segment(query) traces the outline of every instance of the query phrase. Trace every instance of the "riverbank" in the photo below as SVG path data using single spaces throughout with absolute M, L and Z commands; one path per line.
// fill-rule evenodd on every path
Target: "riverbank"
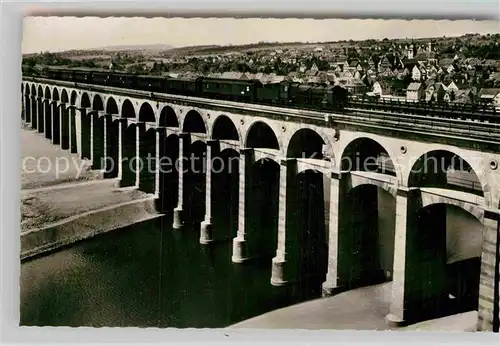
M 41 188 L 58 185 L 57 184 L 98 180 L 103 178 L 102 172 L 91 170 L 91 166 L 89 160 L 81 160 L 77 153 L 71 153 L 67 150 L 63 150 L 57 145 L 52 144 L 51 140 L 44 138 L 44 133 L 41 134 L 23 125 L 20 132 L 21 140 L 21 150 L 22 158 L 20 170 L 21 178 L 21 190 Z
M 76 154 L 72 154 L 51 143 L 40 134 L 30 130 L 21 129 L 23 163 L 30 161 L 30 165 L 23 164 L 21 168 L 22 185 L 21 196 L 21 259 L 23 260 L 99 234 L 156 218 L 162 216 L 155 211 L 155 197 L 133 188 L 116 188 L 116 179 L 102 179 L 102 173 L 89 170 L 88 162 L 81 161 Z M 61 167 L 57 167 L 57 162 L 69 162 L 73 163 L 61 172 Z
M 313 300 L 269 312 L 233 325 L 227 328 L 284 329 L 333 330 L 365 330 L 432 331 L 476 331 L 477 312 L 474 311 L 422 322 L 400 328 L 388 328 L 385 318 L 389 311 L 392 282 L 382 284 L 361 288 L 339 294 L 335 296 Z

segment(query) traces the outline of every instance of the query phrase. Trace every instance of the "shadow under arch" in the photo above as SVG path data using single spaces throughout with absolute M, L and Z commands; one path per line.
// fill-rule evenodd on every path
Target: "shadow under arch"
M 92 109 L 95 111 L 104 111 L 104 104 L 102 98 L 99 94 L 95 94 L 93 99 L 92 102 Z
M 160 201 L 160 209 L 166 212 L 171 211 L 176 207 L 178 202 L 179 182 L 179 172 L 178 168 L 179 152 L 179 137 L 176 133 L 166 136 L 160 148 L 160 179 L 159 183 Z
M 433 150 L 425 153 L 417 159 L 411 168 L 408 178 L 408 187 L 415 187 L 440 188 L 466 192 L 485 197 L 485 189 L 489 190 L 480 179 L 477 173 L 468 161 L 457 154 L 447 150 Z
M 415 221 L 416 232 L 406 241 L 411 241 L 412 245 L 407 256 L 411 259 L 411 264 L 407 278 L 407 284 L 411 289 L 411 298 L 412 316 L 414 320 L 420 320 L 439 317 L 478 309 L 479 291 L 479 279 L 481 267 L 482 236 L 482 222 L 467 210 L 455 205 L 440 203 L 434 203 L 418 210 Z
M 239 131 L 232 120 L 228 116 L 224 115 L 219 115 L 214 121 L 212 128 L 212 132 L 211 133 L 212 139 L 227 140 L 231 140 L 240 141 L 241 136 Z
M 121 163 L 122 169 L 122 175 L 120 185 L 122 187 L 136 186 L 137 174 L 137 170 L 138 160 L 136 151 L 137 139 L 137 125 L 134 123 L 124 127 L 122 131 L 122 159 Z
M 207 144 L 203 141 L 197 140 L 188 144 L 188 151 L 189 155 L 184 162 L 184 168 L 185 172 L 183 176 L 184 190 L 185 215 L 186 220 L 197 226 L 203 220 L 205 215 L 206 199 L 206 176 Z
M 76 105 L 78 97 L 76 90 L 72 90 L 70 96 L 69 119 L 69 132 L 70 140 L 69 138 L 70 148 L 69 148 L 71 153 L 78 153 L 78 146 L 77 141 L 78 143 L 77 132 L 76 115 L 78 110 Z
M 92 106 L 93 112 L 89 115 L 91 116 L 92 136 L 92 168 L 94 169 L 101 170 L 105 168 L 105 162 L 104 151 L 106 143 L 105 142 L 105 117 L 101 114 L 104 110 L 104 104 L 102 98 L 99 94 L 95 94 L 92 102 Z
M 287 261 L 294 270 L 295 277 L 291 280 L 296 283 L 295 287 L 304 297 L 316 296 L 321 293 L 321 287 L 326 278 L 328 263 L 327 215 L 328 211 L 327 205 L 329 177 L 321 172 L 313 169 L 307 169 L 295 175 L 287 187 L 287 226 L 286 231 L 287 245 Z
M 38 130 L 39 124 L 38 119 L 39 121 L 39 103 L 38 99 L 37 90 L 34 83 L 31 86 L 31 94 L 30 92 L 31 98 L 31 127 Z
M 251 206 L 246 212 L 246 232 L 248 233 L 249 253 L 260 256 L 269 261 L 269 277 L 271 274 L 271 259 L 276 255 L 278 231 L 279 191 L 279 181 L 280 167 L 278 163 L 271 159 L 260 159 L 252 164 L 250 168 L 250 182 L 246 182 L 245 190 L 248 195 L 248 199 L 246 203 Z
M 71 122 L 70 121 L 70 109 L 68 108 L 69 100 L 68 93 L 66 89 L 62 89 L 61 96 L 61 126 L 61 148 L 66 150 L 70 148 L 70 130 L 71 132 L 70 126 Z
M 400 178 L 401 175 L 397 166 L 387 150 L 380 143 L 373 139 L 365 137 L 358 137 L 347 144 L 342 153 L 340 165 L 342 171 L 359 171 L 381 173 Z
M 393 264 L 395 237 L 396 213 L 396 198 L 389 192 L 376 185 L 368 184 L 362 184 L 348 190 L 342 198 L 339 208 L 338 255 L 338 275 L 340 284 L 347 289 L 351 289 L 391 281 L 393 274 Z
M 106 102 L 106 106 L 105 110 L 107 114 L 111 114 L 111 115 L 115 114 L 119 114 L 119 110 L 116 102 L 114 98 L 113 97 L 109 97 Z
M 86 92 L 83 92 L 81 96 L 80 105 L 81 109 L 80 112 L 80 146 L 81 150 L 80 155 L 81 159 L 86 159 L 90 160 L 92 158 L 91 147 L 91 139 L 92 141 L 91 130 L 92 123 L 91 119 L 92 115 L 92 110 L 90 109 L 92 106 L 89 96 Z
M 29 83 L 24 83 L 26 84 L 22 84 L 22 89 L 21 93 L 22 99 L 23 114 L 23 118 L 26 123 L 31 123 L 31 114 L 32 104 L 30 96 L 31 90 Z
M 320 134 L 313 130 L 308 128 L 301 128 L 294 133 L 290 139 L 287 149 L 286 156 L 288 158 L 322 159 L 325 159 L 324 152 L 325 147 L 327 144 Z M 333 152 L 328 154 L 333 156 Z
M 190 110 L 186 115 L 183 123 L 182 130 L 183 132 L 192 133 L 207 133 L 207 127 L 205 122 L 202 117 L 198 112 L 194 110 Z
M 245 147 L 250 148 L 266 148 L 270 149 L 281 150 L 280 143 L 276 134 L 272 128 L 269 125 L 262 121 L 257 121 L 252 123 L 247 132 L 245 142 Z
M 133 105 L 131 101 L 129 99 L 125 99 L 123 103 L 121 109 L 121 117 L 124 118 L 136 118 L 135 110 Z
M 221 240 L 229 240 L 235 238 L 238 228 L 239 189 L 239 160 L 240 156 L 239 152 L 232 148 L 228 148 L 221 151 L 217 150 L 217 155 L 212 158 L 212 167 L 211 194 L 213 221 L 213 225 L 216 237 Z
M 51 111 L 52 115 L 52 143 L 56 145 L 61 143 L 61 120 L 62 110 L 61 108 L 65 105 L 59 104 L 60 98 L 58 89 L 54 86 L 52 93 L 52 103 L 51 107 L 52 107 Z
M 147 102 L 143 102 L 140 108 L 139 113 L 139 121 L 146 122 L 150 122 L 154 123 L 156 122 L 155 113 L 151 105 Z
M 91 102 L 89 96 L 86 92 L 83 92 L 81 96 L 80 103 L 80 107 L 85 108 L 91 108 Z
M 156 159 L 156 131 L 153 127 L 146 130 L 141 126 L 139 134 L 140 138 L 139 149 L 139 157 L 140 161 L 139 174 L 139 189 L 147 193 L 151 194 L 155 192 L 155 183 L 156 177 L 155 173 L 157 164 Z
M 45 138 L 52 140 L 53 134 L 52 120 L 53 116 L 52 105 L 53 99 L 52 101 L 51 92 L 49 87 L 48 84 L 45 88 L 45 90 L 44 95 L 45 99 L 43 103 L 43 108 L 44 128 Z
M 164 127 L 179 127 L 179 121 L 177 115 L 172 107 L 168 106 L 164 106 L 160 113 L 159 121 L 159 126 Z

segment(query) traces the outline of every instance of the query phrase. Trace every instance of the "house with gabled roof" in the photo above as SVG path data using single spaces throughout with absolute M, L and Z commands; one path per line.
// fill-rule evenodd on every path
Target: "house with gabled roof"
M 378 80 L 373 83 L 373 88 L 372 90 L 373 94 L 380 95 L 380 96 L 387 95 L 391 95 L 392 91 L 392 84 L 385 80 Z
M 408 85 L 406 99 L 409 100 L 413 101 L 417 101 L 423 98 L 423 91 L 424 93 L 423 85 L 422 83 L 414 82 L 413 82 Z
M 500 88 L 484 88 L 482 89 L 481 89 L 478 95 L 478 98 L 484 103 L 492 104 L 497 107 L 500 106 Z

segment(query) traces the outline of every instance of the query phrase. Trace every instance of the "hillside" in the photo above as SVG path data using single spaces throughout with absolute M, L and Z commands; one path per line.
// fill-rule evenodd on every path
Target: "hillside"
M 97 51 L 139 51 L 137 50 L 146 51 L 154 51 L 158 52 L 165 51 L 175 48 L 173 46 L 165 44 L 150 44 L 148 45 L 118 45 L 108 46 L 90 49 L 88 50 Z

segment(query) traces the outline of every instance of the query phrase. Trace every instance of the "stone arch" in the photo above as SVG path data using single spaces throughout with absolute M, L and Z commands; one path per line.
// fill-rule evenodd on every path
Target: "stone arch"
M 48 85 L 45 87 L 45 91 L 44 96 L 46 99 L 50 99 L 51 97 L 51 91 Z
M 66 103 L 68 103 L 69 100 L 67 90 L 65 89 L 63 89 L 61 93 L 61 102 Z
M 325 158 L 323 152 L 324 148 L 327 144 L 327 140 L 321 136 L 318 132 L 312 129 L 308 128 L 301 128 L 294 132 L 288 142 L 286 156 L 288 158 L 300 158 L 323 159 Z M 333 156 L 333 152 L 330 151 L 331 158 Z
M 167 105 L 162 108 L 158 121 L 158 125 L 164 127 L 179 127 L 179 121 L 176 113 L 173 108 Z
M 156 122 L 155 112 L 149 102 L 143 102 L 139 110 L 139 121 L 148 122 Z
M 44 97 L 43 89 L 41 85 L 38 85 L 38 89 L 37 91 L 38 97 Z
M 85 91 L 83 94 L 82 92 L 80 103 L 80 107 L 85 108 L 90 108 L 91 106 L 91 104 L 89 96 Z
M 205 122 L 201 115 L 196 111 L 194 110 L 190 110 L 186 115 L 185 119 L 184 120 L 182 131 L 184 132 L 199 133 L 207 133 L 207 127 Z
M 394 176 L 400 179 L 401 175 L 400 169 L 394 156 L 387 148 L 376 140 L 368 137 L 358 137 L 348 142 L 341 152 L 340 162 L 339 166 L 342 171 L 366 171 L 382 173 Z
M 59 100 L 59 88 L 56 86 L 55 85 L 52 89 L 52 93 L 53 97 L 54 100 Z M 57 99 L 56 98 L 55 94 L 56 96 L 57 94 Z
M 92 109 L 95 111 L 103 111 L 104 109 L 104 104 L 102 99 L 100 95 L 99 94 L 95 94 L 92 101 Z
M 133 105 L 131 101 L 129 99 L 125 99 L 123 103 L 121 109 L 121 117 L 124 118 L 136 118 L 135 110 Z
M 32 83 L 31 88 L 31 95 L 34 97 L 38 96 L 37 95 L 37 91 L 34 83 L 33 85 Z
M 373 185 L 387 192 L 394 197 L 396 197 L 398 188 L 393 184 L 388 183 L 377 180 L 371 180 L 367 181 L 364 179 L 366 181 L 361 182 L 356 179 L 356 177 L 351 176 L 351 184 L 350 189 L 354 189 L 361 186 L 366 185 Z
M 78 95 L 76 91 L 74 90 L 72 90 L 70 98 L 70 104 L 74 106 L 75 104 L 76 106 L 76 102 L 78 98 Z
M 281 151 L 280 141 L 279 141 L 278 137 L 272 127 L 262 121 L 256 121 L 250 125 L 246 135 L 245 142 L 245 147 L 250 148 L 264 148 L 275 149 Z
M 477 164 L 452 150 L 430 150 L 426 151 L 416 159 L 410 162 L 411 168 L 407 174 L 406 181 L 408 187 L 438 187 L 456 190 L 461 190 L 465 189 L 469 192 L 485 197 L 485 204 L 489 205 L 490 190 L 483 172 Z M 470 189 L 465 186 L 458 181 L 450 183 L 448 178 L 447 171 L 450 167 L 457 168 L 465 175 L 468 171 L 468 177 L 472 180 L 468 181 L 464 180 L 464 184 L 471 183 Z
M 241 137 L 241 135 L 234 123 L 228 116 L 224 115 L 219 115 L 214 121 L 212 127 L 212 139 L 227 140 L 234 140 L 238 141 Z
M 118 114 L 119 112 L 118 106 L 114 98 L 113 97 L 109 97 L 106 102 L 106 106 L 105 110 L 107 114 Z
M 421 197 L 422 203 L 421 207 L 424 208 L 434 205 L 438 204 L 453 205 L 465 211 L 475 217 L 478 221 L 482 223 L 484 218 L 484 209 L 472 203 L 467 202 L 453 198 L 449 198 L 431 193 L 422 193 Z
M 59 93 L 58 89 L 55 86 L 52 93 L 52 98 L 54 101 L 58 101 L 60 100 Z

